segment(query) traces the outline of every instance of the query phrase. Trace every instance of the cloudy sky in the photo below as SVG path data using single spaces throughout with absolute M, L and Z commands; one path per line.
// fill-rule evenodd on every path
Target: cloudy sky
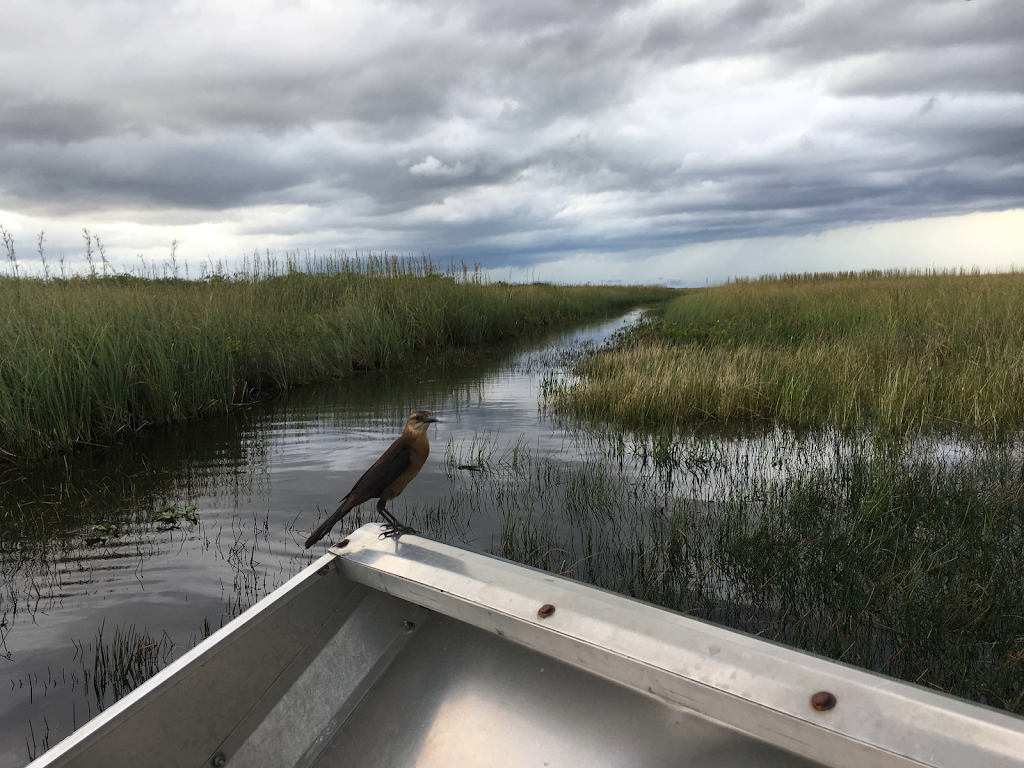
M 23 270 L 38 265 L 35 237 L 45 229 L 47 252 L 81 264 L 84 226 L 101 236 L 112 261 L 125 268 L 168 256 L 172 239 L 189 263 L 267 250 L 355 248 L 417 253 L 483 264 L 497 276 L 572 281 L 654 281 L 690 285 L 767 272 L 887 267 L 1024 266 L 1024 2 L 1017 0 L 756 0 L 436 2 L 111 2 L 2 0 L 4 32 L 0 60 L 0 223 L 13 234 Z

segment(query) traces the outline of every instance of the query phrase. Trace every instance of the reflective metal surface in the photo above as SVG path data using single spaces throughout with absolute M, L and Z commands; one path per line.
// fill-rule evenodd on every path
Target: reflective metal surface
M 878 766 L 920 764 L 936 766 L 1024 766 L 1024 719 L 778 645 L 529 568 L 416 537 L 379 540 L 374 526 L 363 526 L 340 551 L 340 568 L 347 577 L 481 628 L 548 655 L 714 719 L 760 739 L 834 766 Z M 832 693 L 838 703 L 826 712 L 812 708 L 811 697 L 822 691 Z M 541 619 L 536 612 L 547 603 L 557 608 L 549 618 Z
M 412 536 L 380 541 L 378 525 L 367 525 L 292 581 L 38 760 L 34 766 L 430 766 L 908 766 L 1024 766 L 1024 720 L 795 651 L 525 567 Z
M 745 768 L 751 766 L 807 768 L 816 764 L 637 691 L 449 618 L 434 614 L 358 707 L 315 764 L 319 768 L 347 766 L 432 768 L 530 766 L 557 768 L 663 766 L 715 766 Z

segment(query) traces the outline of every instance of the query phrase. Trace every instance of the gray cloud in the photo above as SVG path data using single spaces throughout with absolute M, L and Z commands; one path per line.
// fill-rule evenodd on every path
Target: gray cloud
M 4 144 L 22 142 L 64 144 L 83 141 L 107 134 L 115 127 L 93 105 L 67 102 L 24 101 L 5 103 L 0 109 L 0 139 Z
M 0 86 L 0 209 L 43 216 L 102 215 L 141 220 L 237 221 L 237 233 L 301 245 L 373 246 L 450 253 L 493 264 L 528 264 L 540 254 L 594 251 L 625 252 L 723 239 L 812 232 L 857 223 L 1024 207 L 1024 7 L 1016 0 L 809 1 L 799 4 L 750 0 L 722 3 L 571 2 L 467 3 L 386 2 L 317 7 L 269 1 L 237 7 L 222 4 L 15 2 L 4 22 L 13 45 L 0 55 L 3 70 L 20 74 Z M 259 210 L 289 206 L 302 211 L 288 218 L 260 216 Z

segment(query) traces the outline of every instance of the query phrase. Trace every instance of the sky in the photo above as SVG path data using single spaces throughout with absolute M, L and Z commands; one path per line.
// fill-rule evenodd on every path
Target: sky
M 13 239 L 22 272 L 39 271 L 38 233 L 51 264 L 63 253 L 68 269 L 84 267 L 83 227 L 100 236 L 109 260 L 120 270 L 166 261 L 175 240 L 178 261 L 235 260 L 254 251 L 385 251 L 482 264 L 495 279 L 702 285 L 767 273 L 897 268 L 1024 268 L 1024 3 L 1020 0 L 758 0 L 435 2 L 85 2 L 81 0 L 2 0 L 4 27 L 0 75 L 0 223 Z

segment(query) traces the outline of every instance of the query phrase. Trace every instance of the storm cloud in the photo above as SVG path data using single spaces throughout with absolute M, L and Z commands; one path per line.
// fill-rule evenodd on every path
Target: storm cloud
M 0 210 L 24 217 L 192 225 L 216 223 L 229 242 L 265 241 L 279 247 L 374 247 L 454 256 L 496 267 L 521 266 L 582 253 L 649 253 L 714 241 L 814 233 L 855 225 L 1021 208 L 1024 200 L 1024 6 L 1017 0 L 649 2 L 246 2 L 53 2 L 6 2 L 0 86 Z M 120 247 L 142 248 L 122 237 Z

